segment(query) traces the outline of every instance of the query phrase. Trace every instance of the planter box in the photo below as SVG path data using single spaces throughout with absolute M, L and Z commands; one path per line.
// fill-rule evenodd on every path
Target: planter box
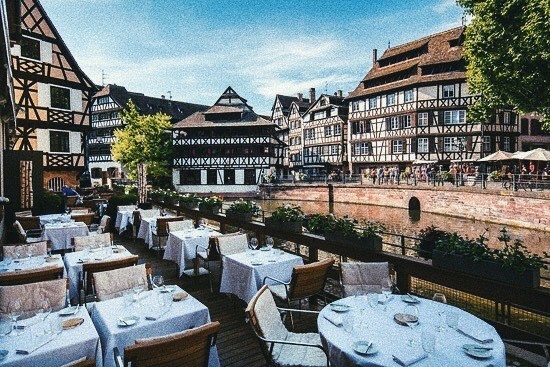
M 302 231 L 302 221 L 296 222 L 280 222 L 275 220 L 270 217 L 266 218 L 265 219 L 265 223 L 266 227 L 267 227 L 283 231 L 295 233 L 301 233 Z
M 221 204 L 220 206 L 208 207 L 201 204 L 200 203 L 198 207 L 200 212 L 204 213 L 213 214 L 217 214 L 219 213 L 221 209 Z
M 497 262 L 484 260 L 476 262 L 469 258 L 460 255 L 448 254 L 438 250 L 434 250 L 432 256 L 432 266 L 464 273 L 478 277 L 525 288 L 536 288 L 540 286 L 540 269 L 529 269 L 521 274 L 517 274 L 510 270 L 503 268 L 501 264 Z
M 197 209 L 198 205 L 198 203 L 194 202 L 181 202 L 180 200 L 179 205 L 180 207 L 193 210 L 193 209 Z
M 325 240 L 331 242 L 350 247 L 354 247 L 364 249 L 371 252 L 382 252 L 382 239 L 380 236 L 376 236 L 367 238 L 360 238 L 355 235 L 344 235 L 343 233 L 339 232 L 332 231 L 325 234 Z
M 231 219 L 237 220 L 245 222 L 249 222 L 252 221 L 252 216 L 254 216 L 250 213 L 240 213 L 236 212 L 226 211 L 226 218 Z

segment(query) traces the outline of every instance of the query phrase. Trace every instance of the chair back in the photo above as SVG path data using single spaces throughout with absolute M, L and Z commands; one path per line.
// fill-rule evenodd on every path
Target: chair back
M 103 216 L 100 221 L 97 232 L 99 233 L 99 234 L 108 232 L 109 225 L 110 223 L 111 217 L 107 215 L 103 215 Z
M 133 210 L 136 208 L 136 205 L 120 205 L 122 206 L 118 206 L 117 209 L 118 212 L 124 211 L 128 211 Z
M 21 224 L 17 219 L 13 224 L 14 229 L 15 228 L 19 241 L 24 242 L 26 242 L 26 237 L 27 239 L 26 233 Z
M 187 219 L 189 220 L 182 220 L 178 221 L 170 222 L 167 223 L 168 227 L 168 232 L 182 231 L 187 230 L 191 230 L 195 228 L 193 222 L 194 221 Z
M 300 299 L 312 296 L 321 293 L 324 289 L 329 269 L 331 268 L 334 263 L 334 259 L 326 259 L 306 265 L 294 266 L 292 276 L 289 288 L 289 293 L 288 297 L 290 300 L 295 299 Z
M 61 266 L 51 266 L 34 269 L 11 272 L 4 273 L 0 274 L 0 286 L 6 286 L 19 285 L 39 282 L 43 281 L 52 280 L 63 278 L 64 272 L 64 268 L 61 264 Z
M 0 286 L 0 313 L 8 313 L 11 311 L 10 306 L 10 302 L 15 299 L 20 299 L 22 304 L 22 309 L 25 314 L 29 316 L 40 307 L 40 302 L 44 300 L 48 301 L 53 310 L 57 310 L 65 307 L 66 303 L 66 297 L 68 285 L 68 279 L 59 279 L 16 285 Z
M 199 366 L 207 367 L 209 362 L 210 349 L 215 344 L 220 325 L 218 321 L 214 321 L 196 328 L 173 334 L 162 337 L 136 340 L 134 345 L 130 345 L 124 349 L 124 366 L 141 367 L 180 366 L 197 367 Z
M 340 264 L 341 274 L 341 279 L 343 296 L 346 297 L 354 295 L 370 293 L 380 293 L 383 285 L 388 284 L 389 278 L 389 262 L 383 262 L 368 263 L 362 262 L 343 262 Z
M 92 236 L 72 237 L 71 241 L 75 251 L 81 251 L 85 250 L 88 245 L 93 249 L 101 247 L 106 247 L 111 245 L 113 238 L 112 233 L 104 233 Z
M 183 217 L 181 216 L 179 217 L 161 217 L 157 218 L 156 222 L 156 232 L 157 236 L 167 236 L 168 234 L 168 223 L 170 222 L 174 222 L 183 221 Z
M 67 196 L 66 199 L 66 205 L 67 207 L 71 207 L 76 206 L 77 200 L 78 200 L 78 196 L 74 195 L 76 196 Z
M 145 287 L 148 283 L 148 274 L 152 274 L 152 270 L 150 264 L 142 264 L 135 266 L 129 266 L 117 269 L 93 273 L 93 283 L 96 296 L 99 301 L 103 301 L 122 296 L 125 291 L 132 290 L 137 285 L 141 285 Z
M 11 245 L 6 245 L 2 246 L 3 258 L 9 257 L 13 259 L 17 257 L 15 253 L 16 246 L 25 246 L 25 250 L 24 252 L 25 256 L 27 255 L 29 246 L 32 247 L 32 252 L 34 256 L 40 256 L 47 255 L 48 251 L 48 247 L 51 247 L 50 241 L 41 241 L 39 242 L 35 242 L 27 244 Z
M 220 255 L 224 256 L 244 252 L 248 249 L 248 238 L 246 234 L 237 232 L 239 233 L 228 234 L 215 237 L 215 239 Z
M 20 217 L 16 217 L 16 219 L 21 225 L 25 232 L 26 231 L 36 229 L 41 229 L 40 218 L 37 216 L 24 216 Z
M 62 367 L 95 367 L 96 363 L 95 359 L 89 359 L 86 357 L 84 357 L 77 360 L 68 363 L 61 366 Z
M 90 213 L 90 210 L 87 208 L 81 208 L 77 209 L 73 209 L 71 210 L 71 214 L 86 214 Z
M 128 267 L 137 265 L 139 259 L 139 255 L 132 255 L 127 257 L 106 261 L 91 262 L 83 264 L 82 276 L 81 278 L 83 282 L 81 285 L 84 291 L 85 295 L 89 295 L 92 290 L 93 280 L 93 276 L 95 273 Z
M 15 217 L 21 217 L 32 216 L 32 214 L 31 210 L 24 210 L 26 211 L 21 211 L 15 212 Z
M 150 218 L 158 216 L 160 216 L 160 210 L 158 209 L 148 209 L 146 210 L 140 210 L 141 219 L 142 218 Z
M 95 213 L 86 213 L 84 214 L 71 214 L 71 219 L 72 219 L 76 222 L 82 222 L 89 226 L 90 225 L 92 224 L 95 217 Z

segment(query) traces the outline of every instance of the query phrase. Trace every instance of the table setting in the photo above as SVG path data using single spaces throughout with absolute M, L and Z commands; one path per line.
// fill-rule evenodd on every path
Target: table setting
M 71 218 L 70 214 L 61 213 L 57 214 L 52 214 L 40 215 L 39 217 L 41 225 L 43 225 L 53 223 L 66 223 L 73 222 L 75 221 Z
M 174 215 L 170 214 L 163 215 L 160 213 L 157 215 L 146 217 L 142 217 L 141 220 L 139 230 L 137 236 L 137 238 L 143 239 L 150 249 L 153 245 L 152 234 L 155 228 L 156 228 L 157 218 L 168 217 L 174 217 Z
M 89 230 L 85 223 L 81 222 L 68 222 L 66 223 L 48 223 L 44 225 L 44 229 L 42 233 L 41 240 L 50 240 L 53 250 L 70 249 L 72 246 L 71 239 L 74 237 L 83 237 L 89 235 Z
M 32 317 L 19 321 L 21 314 L 14 311 L 8 315 L 0 315 L 0 365 L 5 366 L 32 367 L 36 366 L 47 367 L 56 367 L 80 358 L 85 357 L 96 360 L 102 366 L 100 340 L 90 317 L 84 308 L 76 307 L 53 311 L 47 301 L 43 301 Z M 71 312 L 66 311 L 71 308 Z
M 119 234 L 121 234 L 127 229 L 128 225 L 132 223 L 132 218 L 134 210 L 138 210 L 136 208 L 129 210 L 131 209 L 119 210 L 117 214 L 115 221 L 115 228 L 117 228 L 119 232 Z
M 159 286 L 157 281 L 153 281 L 155 289 L 147 291 L 143 286 L 137 286 L 133 289 L 123 293 L 123 296 L 109 300 L 95 303 L 92 309 L 92 318 L 100 337 L 103 349 L 104 367 L 114 366 L 113 353 L 113 348 L 117 347 L 121 353 L 126 346 L 132 345 L 136 339 L 162 336 L 200 326 L 211 321 L 207 307 L 177 286 Z M 209 366 L 215 367 L 220 366 L 216 347 L 211 349 Z
M 456 366 L 505 366 L 505 355 L 504 344 L 494 328 L 478 318 L 456 307 L 408 294 L 400 295 L 371 293 L 366 295 L 353 296 L 338 300 L 326 306 L 321 312 L 318 319 L 318 327 L 322 342 L 328 353 L 332 366 Z
M 42 255 L 34 256 L 31 254 L 25 257 L 26 253 L 21 252 L 19 257 L 14 259 L 6 256 L 0 263 L 0 275 L 18 271 L 31 270 L 53 267 L 59 268 L 64 267 L 64 276 L 68 275 L 60 254 L 50 255 Z M 20 246 L 23 247 L 27 247 L 31 250 L 31 246 Z

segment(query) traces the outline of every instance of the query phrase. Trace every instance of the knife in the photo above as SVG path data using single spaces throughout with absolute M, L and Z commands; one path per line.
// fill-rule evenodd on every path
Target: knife
M 367 354 L 373 343 L 371 342 L 373 341 L 369 341 L 369 342 L 366 349 L 364 353 Z

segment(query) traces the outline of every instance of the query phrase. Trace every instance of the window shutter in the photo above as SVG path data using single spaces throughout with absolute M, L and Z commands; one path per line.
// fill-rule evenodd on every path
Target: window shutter
M 466 137 L 466 151 L 472 151 L 472 138 L 473 137 L 470 136 Z
M 410 153 L 416 153 L 417 149 L 417 139 L 415 138 L 411 138 L 410 151 Z
M 391 140 L 387 140 L 387 144 L 386 149 L 387 154 L 392 154 L 393 145 L 393 141 Z
M 404 122 L 405 116 L 400 116 L 399 119 L 399 128 L 402 129 L 404 128 Z
M 407 139 L 403 139 L 402 151 L 403 153 L 407 153 Z
M 490 145 L 491 153 L 496 151 L 496 137 L 491 137 L 490 141 Z M 486 154 L 489 152 L 483 152 Z
M 432 153 L 436 151 L 435 137 L 430 137 L 428 138 L 429 152 Z
M 438 123 L 436 124 L 440 125 L 443 125 L 444 123 L 444 111 L 438 111 Z
M 428 113 L 428 125 L 430 126 L 434 125 L 434 113 L 436 112 L 430 111 Z
M 390 130 L 391 125 L 390 123 L 390 119 L 391 118 L 387 117 L 385 119 L 385 125 L 382 130 Z
M 416 122 L 417 116 L 416 114 L 412 114 L 410 115 L 411 121 L 411 125 L 412 127 L 416 127 L 417 121 Z
M 438 137 L 438 140 L 436 150 L 439 152 L 443 152 L 444 146 L 444 138 L 442 137 Z
M 498 122 L 499 124 L 503 124 L 504 122 L 504 111 L 500 111 L 498 114 Z

